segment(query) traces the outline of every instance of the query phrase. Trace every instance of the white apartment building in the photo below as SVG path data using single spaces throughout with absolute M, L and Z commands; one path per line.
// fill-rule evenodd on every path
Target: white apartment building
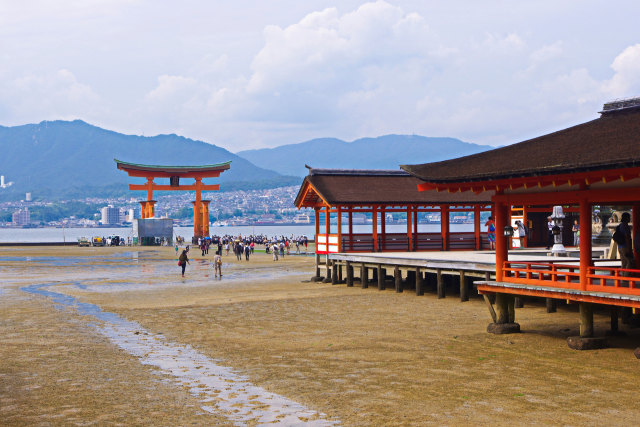
M 111 205 L 101 208 L 101 224 L 106 225 L 111 225 L 120 224 L 121 222 L 120 208 L 116 208 Z

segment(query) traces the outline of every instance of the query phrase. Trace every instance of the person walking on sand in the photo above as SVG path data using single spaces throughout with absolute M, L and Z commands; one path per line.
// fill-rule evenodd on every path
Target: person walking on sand
M 489 216 L 488 220 L 485 224 L 485 225 L 488 229 L 487 233 L 489 245 L 491 250 L 495 250 L 496 235 L 495 232 L 495 224 L 492 216 Z
M 222 259 L 219 251 L 217 251 L 213 258 L 214 278 L 222 277 L 221 269 L 222 263 Z
M 181 266 L 182 270 L 182 277 L 184 277 L 185 270 L 186 268 L 186 264 L 190 262 L 189 261 L 187 254 L 189 250 L 188 246 L 185 250 L 183 250 L 179 258 L 179 266 Z
M 275 243 L 274 243 L 272 248 L 273 256 L 273 261 L 278 261 L 278 249 Z

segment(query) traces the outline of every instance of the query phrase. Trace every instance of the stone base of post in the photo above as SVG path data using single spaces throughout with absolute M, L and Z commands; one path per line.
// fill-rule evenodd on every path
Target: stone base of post
M 520 324 L 513 322 L 511 323 L 490 323 L 487 328 L 487 333 L 498 334 L 505 334 L 520 333 Z
M 568 337 L 567 340 L 568 347 L 575 350 L 590 350 L 606 348 L 608 344 L 606 338 L 602 337 L 586 337 L 574 336 L 572 337 Z

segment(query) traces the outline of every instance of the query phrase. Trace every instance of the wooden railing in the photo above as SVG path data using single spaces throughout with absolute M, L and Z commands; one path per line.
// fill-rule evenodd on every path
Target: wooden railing
M 443 249 L 442 238 L 441 233 L 423 233 L 413 234 L 411 241 L 405 233 L 388 233 L 378 235 L 378 252 L 431 251 L 439 251 Z M 342 235 L 342 252 L 371 252 L 375 251 L 374 239 L 372 235 L 368 233 L 351 234 Z M 451 233 L 449 236 L 449 250 L 476 250 L 476 244 L 475 234 L 470 232 L 465 232 L 461 233 Z
M 580 269 L 578 265 L 554 263 L 507 261 L 503 265 L 504 282 L 578 290 L 583 289 L 580 282 Z M 633 270 L 599 266 L 593 266 L 588 268 L 587 281 L 584 288 L 586 291 L 636 295 L 640 295 L 640 270 Z
M 476 250 L 476 240 L 475 233 L 471 232 L 457 232 L 449 234 L 449 250 Z
M 587 277 L 587 290 L 601 292 L 612 292 L 621 294 L 640 295 L 640 270 L 634 270 L 617 268 L 593 266 L 595 267 L 589 267 Z
M 437 251 L 442 250 L 442 238 L 440 233 L 419 233 L 413 236 L 413 243 L 414 245 L 413 250 L 418 251 Z

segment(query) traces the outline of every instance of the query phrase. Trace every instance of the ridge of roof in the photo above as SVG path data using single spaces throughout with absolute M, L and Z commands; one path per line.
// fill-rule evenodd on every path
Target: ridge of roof
M 408 172 L 398 169 L 399 170 L 355 169 L 340 169 L 318 168 L 314 168 L 307 166 L 309 170 L 309 176 L 326 175 L 358 176 L 411 176 Z

